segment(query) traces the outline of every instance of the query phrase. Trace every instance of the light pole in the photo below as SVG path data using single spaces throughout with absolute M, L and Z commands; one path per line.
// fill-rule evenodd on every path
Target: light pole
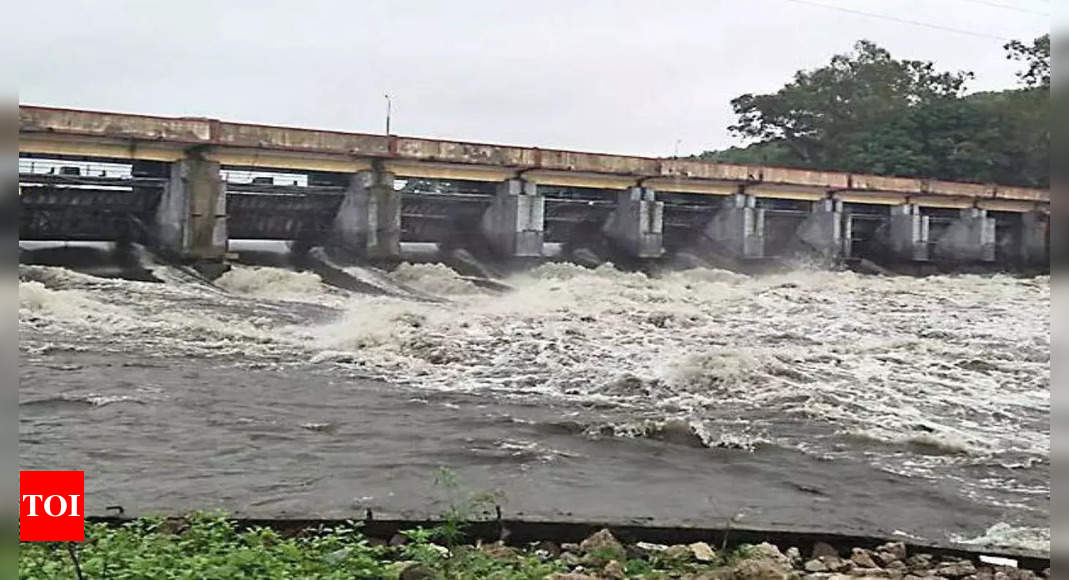
M 392 102 L 390 97 L 388 94 L 384 94 L 387 103 L 386 118 L 386 135 L 389 136 L 390 134 L 390 129 L 392 106 Z

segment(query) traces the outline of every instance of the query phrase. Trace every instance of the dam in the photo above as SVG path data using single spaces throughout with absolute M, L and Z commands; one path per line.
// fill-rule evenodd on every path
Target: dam
M 19 112 L 19 238 L 24 241 L 101 241 L 142 243 L 171 258 L 213 273 L 226 266 L 230 240 L 288 240 L 297 248 L 319 246 L 347 259 L 376 263 L 399 262 L 402 242 L 432 243 L 443 249 L 462 249 L 483 260 L 526 263 L 557 254 L 572 259 L 579 251 L 598 260 L 640 264 L 670 259 L 683 253 L 720 262 L 747 263 L 800 255 L 832 261 L 867 259 L 880 263 L 989 266 L 999 268 L 1045 268 L 1049 261 L 1050 191 L 1020 187 L 706 162 L 691 159 L 638 157 L 405 137 L 243 124 L 203 118 L 173 118 L 20 105 Z

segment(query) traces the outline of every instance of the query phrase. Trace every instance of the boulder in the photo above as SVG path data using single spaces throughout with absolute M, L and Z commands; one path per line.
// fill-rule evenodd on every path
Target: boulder
M 643 555 L 649 555 L 662 552 L 668 549 L 668 545 L 646 542 L 636 542 L 633 546 L 637 552 Z
M 714 550 L 705 542 L 695 542 L 688 546 L 695 560 L 706 563 L 715 561 L 717 556 Z
M 909 556 L 906 560 L 907 565 L 912 569 L 926 569 L 931 567 L 934 559 L 932 555 L 927 553 L 920 553 Z M 878 551 L 877 556 L 881 555 Z
M 946 562 L 942 562 L 931 569 L 932 574 L 948 578 L 959 578 L 972 575 L 976 573 L 975 565 L 971 561 L 965 560 L 960 561 Z
M 773 560 L 783 566 L 790 567 L 791 565 L 790 559 L 780 551 L 778 547 L 768 542 L 763 542 L 752 547 L 750 551 L 750 558 L 757 559 Z
M 732 571 L 734 580 L 788 580 L 794 576 L 789 558 L 779 551 L 777 547 L 766 542 L 751 547 L 746 556 L 735 564 Z
M 717 568 L 717 569 L 694 573 L 686 573 L 681 576 L 679 580 L 734 580 L 732 570 L 729 568 Z
M 489 556 L 498 560 L 510 560 L 516 558 L 521 552 L 515 548 L 506 545 L 500 541 L 489 544 L 485 544 L 480 547 L 481 550 Z
M 603 528 L 582 541 L 579 545 L 579 549 L 584 555 L 592 557 L 596 560 L 602 560 L 606 561 L 614 559 L 622 559 L 626 557 L 626 552 L 624 546 L 615 537 L 610 530 Z
M 785 554 L 793 567 L 797 567 L 801 565 L 803 560 L 800 550 L 796 547 L 792 546 L 785 551 Z
M 756 558 L 745 558 L 736 563 L 732 569 L 732 578 L 735 580 L 789 580 L 792 578 L 791 571 L 775 560 Z
M 580 573 L 555 573 L 546 577 L 546 580 L 599 580 L 597 577 Z
M 819 559 L 825 564 L 828 571 L 835 572 L 848 572 L 856 566 L 851 560 L 839 558 L 838 556 L 831 556 L 829 557 L 823 557 Z
M 603 567 L 601 574 L 603 578 L 614 580 L 623 580 L 627 576 L 625 570 L 622 564 L 616 560 L 611 560 Z
M 676 545 L 668 546 L 667 548 L 660 552 L 659 557 L 664 560 L 674 562 L 682 562 L 689 561 L 693 555 L 689 546 L 678 544 Z
M 890 556 L 894 559 L 901 560 L 906 559 L 907 555 L 907 550 L 905 544 L 902 542 L 888 542 L 881 545 L 876 548 L 875 552 L 879 553 L 883 553 Z
M 540 541 L 532 546 L 532 552 L 540 557 L 540 559 L 545 560 L 559 557 L 562 551 L 560 547 L 555 543 L 551 541 Z
M 828 569 L 824 561 L 818 558 L 814 558 L 804 563 L 803 568 L 805 571 L 813 573 L 827 572 Z
M 851 559 L 859 568 L 877 568 L 879 567 L 874 560 L 871 552 L 867 550 L 859 548 L 853 548 L 852 552 Z

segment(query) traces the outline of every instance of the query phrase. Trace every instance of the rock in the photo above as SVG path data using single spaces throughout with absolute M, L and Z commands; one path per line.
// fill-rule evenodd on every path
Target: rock
M 852 580 L 867 579 L 881 579 L 885 580 L 891 578 L 897 578 L 899 575 L 893 573 L 887 570 L 876 568 L 856 568 L 851 570 L 847 576 Z
M 829 557 L 824 557 L 820 558 L 830 572 L 847 572 L 854 568 L 854 563 L 850 560 L 843 559 L 836 556 Z
M 702 562 L 711 562 L 716 560 L 716 553 L 706 542 L 695 542 L 688 546 L 695 560 Z
M 791 563 L 792 567 L 798 567 L 802 562 L 802 556 L 800 550 L 796 547 L 792 546 L 785 551 L 785 554 Z
M 733 580 L 791 580 L 791 573 L 781 563 L 775 560 L 762 558 L 746 558 L 736 563 L 732 570 L 732 576 Z
M 891 570 L 899 570 L 904 572 L 908 567 L 906 563 L 900 560 L 894 560 L 886 565 L 885 568 Z
M 668 547 L 660 553 L 660 557 L 664 560 L 675 562 L 684 562 L 689 560 L 693 555 L 689 546 L 677 544 Z
M 540 541 L 532 546 L 532 552 L 542 560 L 546 560 L 559 557 L 561 553 L 561 548 L 556 543 L 549 541 Z
M 871 552 L 867 550 L 859 548 L 853 548 L 852 552 L 851 559 L 859 568 L 877 568 L 879 567 L 873 559 Z
M 813 546 L 810 558 L 818 558 L 830 556 L 838 557 L 838 551 L 832 546 L 824 542 L 816 542 Z
M 634 546 L 639 551 L 646 554 L 651 554 L 661 552 L 663 552 L 668 549 L 668 545 L 645 542 L 637 542 Z
M 409 539 L 405 536 L 400 534 L 394 534 L 389 541 L 388 545 L 392 547 L 400 546 L 408 543 Z
M 433 580 L 437 577 L 435 571 L 430 567 L 424 564 L 417 563 L 409 565 L 402 570 L 397 578 L 400 580 Z
M 562 552 L 567 552 L 578 553 L 580 550 L 579 544 L 573 543 L 563 543 L 559 545 Z
M 952 562 L 943 562 L 937 565 L 931 570 L 932 574 L 949 578 L 959 578 L 972 575 L 976 573 L 976 569 L 973 563 L 967 560 Z
M 821 572 L 827 572 L 828 570 L 827 566 L 820 558 L 815 558 L 805 562 L 803 568 L 805 571 L 814 573 Z
M 494 559 L 503 560 L 508 560 L 513 559 L 521 553 L 517 549 L 506 545 L 502 542 L 496 542 L 494 543 L 482 545 L 479 549 Z
M 548 580 L 598 580 L 597 577 L 579 573 L 555 573 L 545 578 Z
M 763 542 L 751 547 L 749 557 L 753 559 L 762 559 L 775 561 L 782 566 L 787 567 L 791 567 L 790 559 L 780 551 L 778 547 L 768 542 Z
M 876 548 L 875 552 L 879 553 L 883 553 L 891 556 L 895 559 L 900 560 L 906 559 L 907 555 L 907 550 L 905 544 L 902 542 L 888 542 Z
M 906 562 L 911 569 L 926 569 L 932 567 L 933 555 L 926 553 L 920 553 L 907 557 Z M 878 557 L 879 553 L 877 553 Z
M 617 540 L 610 530 L 603 528 L 582 541 L 579 546 L 579 551 L 588 556 L 592 556 L 596 560 L 602 560 L 606 561 L 616 559 L 622 559 L 626 557 L 626 552 L 623 545 Z
M 611 560 L 603 567 L 601 574 L 605 579 L 622 580 L 627 576 L 623 566 L 616 560 Z
M 680 577 L 680 580 L 733 580 L 733 573 L 730 568 L 717 568 L 717 569 L 695 573 L 687 573 Z

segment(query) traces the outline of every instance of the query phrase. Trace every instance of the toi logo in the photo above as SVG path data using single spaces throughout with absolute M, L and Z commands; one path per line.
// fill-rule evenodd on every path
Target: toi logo
M 20 471 L 20 541 L 84 541 L 84 471 Z

